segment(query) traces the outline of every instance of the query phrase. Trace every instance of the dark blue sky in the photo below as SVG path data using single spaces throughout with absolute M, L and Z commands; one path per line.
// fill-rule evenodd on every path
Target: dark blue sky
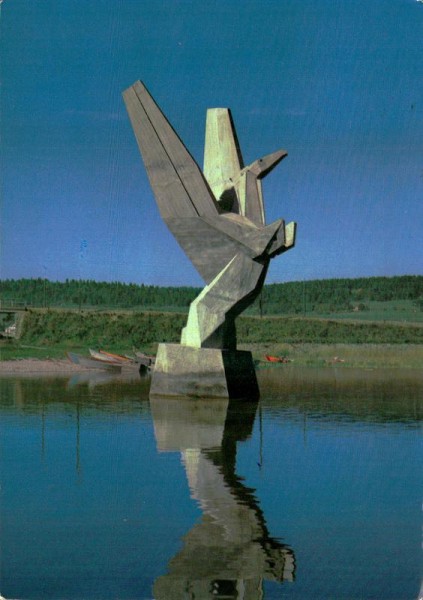
M 290 154 L 264 182 L 267 222 L 279 217 L 298 222 L 297 247 L 272 262 L 267 282 L 320 278 L 423 273 L 422 243 L 423 203 L 423 5 L 413 0 L 79 0 L 5 0 L 1 6 L 0 33 L 2 209 L 1 278 L 44 277 L 55 280 L 77 278 L 171 285 L 202 283 L 196 272 L 160 219 L 120 94 L 137 79 L 143 80 L 198 162 L 202 164 L 206 107 L 231 106 L 246 163 L 282 147 Z

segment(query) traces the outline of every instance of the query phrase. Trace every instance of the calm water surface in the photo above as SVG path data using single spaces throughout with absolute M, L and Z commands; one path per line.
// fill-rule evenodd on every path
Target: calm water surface
M 152 599 L 160 600 L 187 599 L 367 599 L 418 600 L 422 573 L 422 439 L 423 377 L 415 372 L 298 369 L 281 367 L 259 370 L 261 402 L 148 400 L 149 380 L 115 381 L 96 379 L 0 379 L 0 594 L 9 599 Z

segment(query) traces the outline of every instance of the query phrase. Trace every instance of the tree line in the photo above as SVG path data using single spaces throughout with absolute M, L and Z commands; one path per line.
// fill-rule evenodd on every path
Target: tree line
M 264 314 L 293 314 L 319 312 L 330 312 L 349 311 L 355 308 L 362 309 L 365 302 L 372 301 L 382 302 L 400 300 L 412 300 L 421 308 L 423 308 L 423 276 L 395 276 L 393 277 L 379 277 L 340 279 L 314 280 L 299 282 L 291 282 L 264 286 L 262 294 L 262 302 L 265 308 Z
M 0 304 L 14 303 L 30 307 L 103 308 L 117 308 L 139 310 L 162 310 L 186 312 L 190 304 L 200 292 L 200 288 L 183 286 L 177 287 L 164 287 L 140 284 L 68 279 L 62 282 L 39 278 L 31 279 L 8 279 L 0 281 Z M 259 297 L 249 310 L 250 314 L 300 314 L 316 312 L 329 312 L 346 311 L 362 306 L 368 301 L 410 300 L 423 310 L 423 276 L 406 275 L 406 276 L 335 279 L 300 281 L 265 285 Z

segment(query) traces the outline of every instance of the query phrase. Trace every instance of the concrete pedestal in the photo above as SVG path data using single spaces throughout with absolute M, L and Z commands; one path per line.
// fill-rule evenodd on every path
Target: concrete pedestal
M 256 399 L 259 395 L 259 390 L 251 353 L 247 351 L 226 350 L 203 348 L 197 348 L 175 344 L 159 344 L 150 391 L 150 396 L 178 396 L 220 398 L 241 398 Z

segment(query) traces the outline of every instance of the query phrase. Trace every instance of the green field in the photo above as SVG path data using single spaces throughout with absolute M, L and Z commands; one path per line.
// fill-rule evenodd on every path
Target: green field
M 423 363 L 423 325 L 380 321 L 369 322 L 313 317 L 272 317 L 242 316 L 237 321 L 238 347 L 252 350 L 256 359 L 262 359 L 266 353 L 285 356 L 297 364 L 312 365 L 336 364 L 350 366 L 401 366 L 420 367 Z M 158 342 L 179 342 L 181 330 L 186 320 L 186 314 L 153 312 L 41 309 L 31 309 L 21 314 L 20 333 L 19 339 L 3 339 L 0 344 L 0 360 L 30 357 L 40 358 L 62 357 L 70 350 L 87 353 L 89 348 L 102 348 L 121 353 L 130 354 L 134 348 L 155 353 Z
M 423 324 L 423 311 L 417 306 L 415 301 L 409 300 L 393 300 L 389 301 L 367 301 L 361 310 L 354 310 L 334 312 L 314 312 L 312 316 L 334 319 L 351 319 L 355 321 L 380 321 L 400 323 L 418 323 Z

